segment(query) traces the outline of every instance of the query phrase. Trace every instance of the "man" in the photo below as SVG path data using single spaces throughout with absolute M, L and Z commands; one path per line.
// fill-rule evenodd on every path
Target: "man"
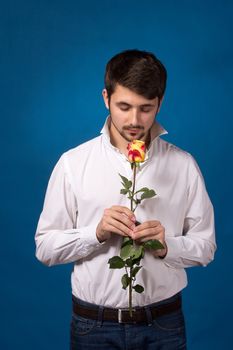
M 198 265 L 207 265 L 213 258 L 216 247 L 215 242 L 213 209 L 205 188 L 204 182 L 198 166 L 190 154 L 161 139 L 160 135 L 167 133 L 155 119 L 160 109 L 166 85 L 166 70 L 162 63 L 151 53 L 137 50 L 128 50 L 115 55 L 107 64 L 103 96 L 109 115 L 102 130 L 101 135 L 63 154 L 56 166 L 50 179 L 43 208 L 36 233 L 37 258 L 48 266 L 73 262 L 72 289 L 73 311 L 71 326 L 71 349 L 186 349 L 185 327 L 181 303 L 181 291 L 187 284 L 185 268 Z M 153 239 L 159 240 L 165 248 L 158 251 L 147 250 L 142 262 L 143 267 L 137 276 L 137 282 L 144 286 L 145 291 L 141 294 L 133 293 L 133 317 L 129 317 L 127 292 L 121 288 L 122 271 L 117 269 L 109 269 L 108 260 L 119 253 L 123 237 L 127 236 L 140 243 Z M 148 186 L 156 191 L 157 196 L 143 202 L 134 213 L 130 211 L 127 197 L 120 194 L 121 185 L 119 173 L 129 178 L 132 174 L 130 164 L 127 159 L 127 144 L 135 139 L 144 140 L 147 146 L 146 160 L 141 164 L 140 174 L 137 178 L 137 188 Z M 136 220 L 142 224 L 135 225 Z

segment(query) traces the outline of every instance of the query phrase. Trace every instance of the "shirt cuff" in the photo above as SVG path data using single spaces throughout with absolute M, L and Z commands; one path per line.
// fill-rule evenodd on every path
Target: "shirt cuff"
M 163 260 L 168 266 L 175 267 L 179 267 L 177 266 L 181 264 L 181 261 L 180 261 L 183 249 L 182 248 L 182 243 L 180 239 L 179 241 L 179 237 L 168 237 L 170 236 L 166 237 L 167 253 Z
M 87 250 L 88 251 L 92 250 L 94 247 L 94 249 L 99 247 L 106 243 L 104 242 L 99 242 L 96 235 L 96 225 L 89 225 L 91 226 L 86 226 L 81 228 L 77 230 L 79 233 L 79 237 L 82 243 L 83 249 Z

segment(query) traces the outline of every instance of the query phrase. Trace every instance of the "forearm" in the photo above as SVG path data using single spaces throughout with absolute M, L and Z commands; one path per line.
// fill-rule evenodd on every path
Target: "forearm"
M 88 226 L 78 229 L 54 230 L 42 231 L 44 230 L 38 230 L 35 237 L 36 245 L 36 255 L 37 259 L 46 265 L 51 266 L 61 264 L 71 263 L 76 261 L 89 255 L 100 248 L 102 244 L 97 240 L 95 231 L 97 227 L 93 226 Z
M 178 237 L 166 237 L 167 250 L 167 254 L 164 258 L 164 263 L 171 267 L 180 268 L 184 268 L 201 265 L 201 266 L 205 266 L 213 260 L 216 247 L 216 243 L 212 240 L 207 240 L 197 237 L 180 236 Z
M 189 172 L 190 176 L 190 181 L 187 192 L 187 198 L 186 209 L 183 223 L 182 232 L 172 232 L 172 225 L 167 229 L 165 239 L 167 246 L 167 253 L 163 261 L 169 266 L 177 268 L 185 268 L 198 265 L 205 266 L 213 260 L 216 247 L 215 234 L 214 213 L 213 206 L 206 190 L 203 178 L 197 165 L 190 157 L 190 168 Z

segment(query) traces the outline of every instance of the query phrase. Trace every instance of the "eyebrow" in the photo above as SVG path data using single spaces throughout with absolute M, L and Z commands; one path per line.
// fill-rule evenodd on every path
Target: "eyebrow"
M 115 103 L 117 104 L 115 105 L 120 106 L 126 106 L 131 107 L 132 105 L 128 103 L 123 101 L 120 101 Z M 147 103 L 145 104 L 139 105 L 139 107 L 153 107 L 156 105 L 154 104 Z

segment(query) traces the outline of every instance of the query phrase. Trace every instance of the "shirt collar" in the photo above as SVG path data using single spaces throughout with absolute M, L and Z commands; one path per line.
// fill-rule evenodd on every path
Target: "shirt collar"
M 163 127 L 162 125 L 161 125 L 155 120 L 153 125 L 151 129 L 151 141 L 150 146 L 156 138 L 162 135 L 164 135 L 168 133 Z M 101 132 L 109 142 L 110 144 L 110 135 L 109 131 L 110 121 L 110 116 L 108 116 L 101 131 Z M 113 145 L 112 146 L 115 148 Z M 150 147 L 149 148 L 150 150 Z

